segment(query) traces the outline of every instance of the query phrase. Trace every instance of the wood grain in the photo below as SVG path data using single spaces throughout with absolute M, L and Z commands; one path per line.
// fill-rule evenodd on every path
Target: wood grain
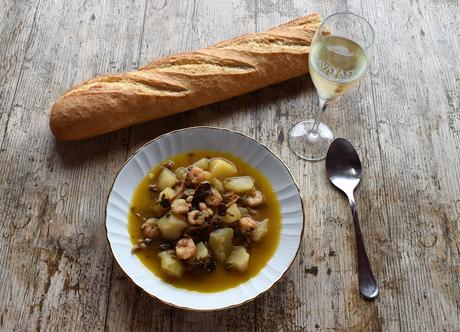
M 194 1 L 142 0 L 113 2 L 38 0 L 27 1 L 0 0 L 0 193 L 0 330 L 217 331 L 460 331 L 460 140 L 460 53 L 458 29 L 458 1 L 370 2 L 355 0 L 345 2 L 285 0 Z M 113 260 L 104 236 L 104 203 L 112 180 L 125 159 L 148 140 L 170 130 L 196 125 L 214 125 L 241 131 L 265 143 L 286 162 L 300 186 L 305 203 L 307 220 L 301 251 L 288 274 L 273 289 L 251 303 L 224 312 L 194 313 L 178 310 L 155 301 L 131 284 Z M 328 110 L 325 119 L 338 136 L 350 139 L 361 156 L 365 177 L 357 192 L 357 202 L 368 253 L 382 292 L 375 302 L 365 302 L 358 293 L 354 239 L 350 212 L 345 198 L 328 183 L 322 163 L 306 163 L 296 158 L 288 149 L 289 128 L 296 122 L 311 117 L 318 107 L 314 87 L 306 76 L 237 98 L 86 141 L 59 145 L 48 130 L 49 108 L 57 97 L 74 84 L 98 74 L 135 69 L 155 57 L 191 50 L 247 32 L 260 31 L 311 11 L 318 11 L 324 16 L 339 11 L 352 11 L 367 17 L 376 31 L 373 65 L 363 81 Z

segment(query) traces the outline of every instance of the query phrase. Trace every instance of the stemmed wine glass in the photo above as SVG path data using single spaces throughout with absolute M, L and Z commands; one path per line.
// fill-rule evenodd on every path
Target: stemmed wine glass
M 370 60 L 370 51 L 374 38 L 374 32 L 372 27 L 364 18 L 352 13 L 337 13 L 328 17 L 322 22 L 313 39 L 309 56 L 309 71 L 318 95 L 320 108 L 314 119 L 303 121 L 295 125 L 290 131 L 289 144 L 292 151 L 305 160 L 316 161 L 325 158 L 328 148 L 334 137 L 330 128 L 321 121 L 328 104 L 357 84 L 366 71 Z

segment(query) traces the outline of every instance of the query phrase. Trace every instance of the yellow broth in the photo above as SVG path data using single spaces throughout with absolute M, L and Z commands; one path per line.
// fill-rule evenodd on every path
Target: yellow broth
M 210 272 L 201 271 L 197 272 L 187 271 L 179 278 L 172 278 L 161 270 L 158 254 L 161 251 L 159 245 L 162 241 L 156 240 L 146 249 L 138 250 L 135 254 L 143 264 L 157 276 L 176 287 L 201 292 L 217 292 L 234 287 L 246 281 L 259 273 L 273 255 L 277 247 L 279 241 L 281 225 L 280 206 L 267 178 L 254 168 L 240 159 L 228 153 L 202 150 L 177 155 L 168 159 L 175 161 L 174 170 L 180 167 L 186 167 L 204 157 L 212 158 L 221 157 L 233 162 L 237 168 L 239 176 L 247 175 L 252 177 L 256 182 L 256 186 L 265 196 L 265 204 L 258 208 L 258 212 L 254 218 L 258 220 L 269 219 L 268 234 L 260 241 L 252 244 L 249 250 L 250 257 L 248 269 L 244 272 L 226 270 L 222 263 L 217 263 L 216 271 Z M 140 183 L 136 189 L 132 199 L 128 227 L 129 233 L 133 244 L 144 237 L 141 232 L 142 219 L 135 216 L 132 211 L 138 211 L 144 216 L 148 217 L 152 215 L 152 199 L 148 187 L 152 182 L 152 176 L 146 176 Z M 162 162 L 150 173 L 156 175 Z

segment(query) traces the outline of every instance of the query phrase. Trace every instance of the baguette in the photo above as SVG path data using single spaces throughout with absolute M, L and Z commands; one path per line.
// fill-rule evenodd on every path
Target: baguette
M 133 125 L 213 103 L 305 74 L 308 70 L 308 54 L 313 36 L 320 24 L 321 18 L 319 14 L 313 13 L 261 33 L 244 35 L 191 53 L 184 53 L 155 60 L 144 67 L 132 72 L 101 76 L 87 81 L 70 89 L 56 101 L 52 108 L 50 116 L 50 128 L 57 139 L 62 141 L 79 140 L 121 129 Z

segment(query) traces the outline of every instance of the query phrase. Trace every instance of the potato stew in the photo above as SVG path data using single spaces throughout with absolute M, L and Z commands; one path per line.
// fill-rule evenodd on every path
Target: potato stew
M 177 287 L 203 292 L 214 292 L 234 287 L 255 275 L 263 268 L 273 254 L 278 244 L 280 231 L 280 209 L 279 204 L 269 182 L 260 172 L 235 156 L 225 153 L 210 151 L 196 151 L 173 157 L 155 168 L 143 179 L 134 193 L 129 216 L 129 231 L 133 244 L 132 252 L 140 259 L 142 263 L 159 277 Z

